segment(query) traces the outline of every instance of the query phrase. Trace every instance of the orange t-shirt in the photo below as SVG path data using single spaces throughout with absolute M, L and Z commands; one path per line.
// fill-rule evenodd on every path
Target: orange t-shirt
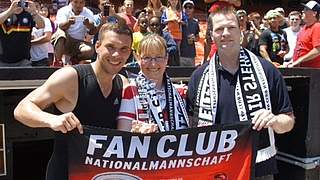
M 178 24 L 178 22 L 174 20 L 178 18 L 177 17 L 181 20 L 181 13 L 179 12 L 172 11 L 171 9 L 167 9 L 166 14 L 167 12 L 168 26 L 168 30 L 171 34 L 173 38 L 173 39 L 178 40 L 182 40 L 182 32 L 181 27 L 179 22 Z

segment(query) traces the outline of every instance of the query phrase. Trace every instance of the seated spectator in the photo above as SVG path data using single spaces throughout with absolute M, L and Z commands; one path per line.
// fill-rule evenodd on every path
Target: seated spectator
M 49 54 L 49 46 L 51 38 L 52 32 L 52 27 L 49 19 L 44 16 L 42 17 L 45 23 L 45 27 L 43 28 L 33 27 L 32 32 L 31 48 L 30 50 L 31 60 L 32 66 L 48 66 L 49 64 L 48 56 Z M 39 3 L 35 1 L 35 4 L 38 4 L 37 9 L 40 15 L 41 13 L 41 7 Z
M 283 58 L 286 53 L 287 55 L 288 49 L 288 45 L 286 33 L 281 29 L 280 28 L 280 20 L 281 14 L 275 10 L 271 10 L 267 12 L 266 17 L 268 21 L 270 28 L 265 30 L 264 30 L 260 37 L 259 42 L 259 51 L 261 56 L 267 60 L 268 60 L 275 63 L 274 64 L 278 66 L 283 64 Z
M 161 24 L 160 17 L 156 16 L 154 16 L 149 19 L 149 30 L 151 33 L 155 33 L 161 36 L 165 39 L 166 43 L 167 50 L 168 56 L 168 65 L 173 66 L 179 66 L 179 60 L 177 60 L 179 57 L 177 50 L 177 46 L 174 40 L 169 32 L 163 31 L 163 29 L 161 26 Z
M 134 1 L 132 0 L 124 0 L 123 5 L 125 9 L 124 8 L 124 12 L 118 13 L 119 16 L 126 20 L 127 25 L 132 29 L 130 30 L 133 30 L 135 25 L 137 21 L 135 17 L 133 16 L 134 8 Z
M 44 28 L 44 22 L 40 15 L 37 13 L 36 8 L 34 2 L 30 1 L 26 1 L 22 5 L 20 0 L 11 0 L 11 4 L 9 8 L 0 14 L 0 26 L 3 28 L 0 28 L 0 67 L 31 66 L 30 58 L 31 38 L 31 32 L 33 27 Z
M 90 35 L 94 35 L 97 31 L 97 29 L 94 25 L 94 19 L 92 11 L 85 7 L 85 0 L 71 0 L 70 4 L 58 10 L 56 18 L 57 23 L 59 28 L 54 34 L 52 38 L 52 43 L 53 41 L 55 51 L 55 55 L 54 66 L 62 66 L 62 56 L 65 55 L 70 56 L 73 60 L 70 62 L 65 62 L 68 64 L 76 64 L 85 62 L 85 60 L 90 60 L 94 53 L 94 49 L 92 44 L 84 41 L 87 31 Z
M 297 11 L 293 11 L 289 13 L 289 27 L 284 29 L 285 33 L 286 31 L 288 42 L 289 47 L 289 51 L 284 57 L 284 65 L 286 66 L 288 64 L 292 63 L 292 59 L 294 52 L 294 51 L 296 44 L 298 34 L 300 30 L 301 18 L 301 13 Z
M 166 131 L 184 129 L 188 128 L 188 118 L 183 101 L 181 97 L 168 76 L 165 72 L 168 60 L 166 42 L 162 37 L 156 34 L 151 34 L 144 37 L 140 44 L 140 46 L 137 53 L 139 57 L 139 62 L 141 70 L 139 74 L 133 79 L 127 87 L 124 87 L 124 92 L 119 110 L 118 123 L 118 129 L 140 133 L 148 133 L 158 131 L 162 132 Z
M 194 18 L 194 2 L 191 0 L 187 0 L 183 2 L 183 4 L 184 12 L 188 18 L 185 25 L 184 23 L 182 26 L 182 40 L 180 48 L 180 66 L 195 66 L 195 62 L 196 52 L 195 44 L 199 39 L 199 35 L 200 29 L 198 20 Z

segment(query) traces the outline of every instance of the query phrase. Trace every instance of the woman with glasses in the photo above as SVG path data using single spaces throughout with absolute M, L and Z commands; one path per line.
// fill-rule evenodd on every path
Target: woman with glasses
M 130 83 L 125 87 L 118 116 L 118 129 L 121 130 L 143 133 L 149 133 L 157 131 L 164 131 L 184 129 L 188 127 L 188 119 L 183 100 L 166 73 L 166 68 L 168 60 L 166 44 L 165 40 L 160 36 L 156 34 L 150 34 L 143 38 L 138 49 L 138 60 L 141 70 L 139 74 L 132 78 L 129 78 Z

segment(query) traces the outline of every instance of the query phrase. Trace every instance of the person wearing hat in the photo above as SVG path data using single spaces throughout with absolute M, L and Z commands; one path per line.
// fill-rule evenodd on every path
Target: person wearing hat
M 269 10 L 266 15 L 265 15 L 270 27 L 268 29 L 264 30 L 259 39 L 259 51 L 261 56 L 267 60 L 268 60 L 278 66 L 283 64 L 283 59 L 284 55 L 288 53 L 288 45 L 286 33 L 281 29 L 280 28 L 280 22 L 281 14 L 277 11 L 273 10 Z
M 297 40 L 296 46 L 294 52 L 293 59 L 293 63 L 287 67 L 294 67 L 296 66 L 305 67 L 320 68 L 320 34 L 319 30 L 320 28 L 320 24 L 318 20 L 319 16 L 320 6 L 316 1 L 310 1 L 304 5 L 303 3 L 304 9 L 302 12 L 302 18 L 305 24 L 305 25 L 300 31 Z
M 183 10 L 187 17 L 186 23 L 182 25 L 182 39 L 180 49 L 180 65 L 183 66 L 195 66 L 195 61 L 196 53 L 195 42 L 199 40 L 199 35 L 200 29 L 198 20 L 194 18 L 193 11 L 194 13 L 194 2 L 191 0 L 187 0 L 183 2 Z

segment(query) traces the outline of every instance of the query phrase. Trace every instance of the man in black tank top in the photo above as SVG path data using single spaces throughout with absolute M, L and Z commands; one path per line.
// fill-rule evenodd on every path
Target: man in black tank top
M 56 132 L 55 144 L 53 153 L 47 169 L 47 180 L 63 180 L 68 179 L 68 156 L 67 158 L 68 146 L 65 139 L 69 132 L 76 129 L 79 133 L 83 133 L 82 125 L 86 125 L 110 128 L 116 128 L 116 119 L 118 113 L 122 95 L 122 88 L 124 83 L 128 83 L 126 79 L 118 73 L 122 68 L 131 52 L 132 32 L 128 26 L 122 23 L 118 17 L 113 17 L 111 22 L 104 24 L 101 28 L 99 34 L 99 39 L 96 44 L 97 61 L 87 65 L 80 65 L 73 67 L 65 67 L 52 74 L 44 84 L 32 92 L 19 103 L 14 112 L 15 118 L 22 123 L 30 127 L 39 127 L 50 128 Z M 42 110 L 51 105 L 54 105 L 60 114 L 54 114 L 48 113 Z

